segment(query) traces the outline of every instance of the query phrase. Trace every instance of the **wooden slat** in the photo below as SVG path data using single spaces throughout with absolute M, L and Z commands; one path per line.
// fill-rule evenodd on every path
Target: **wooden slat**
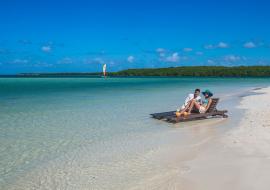
M 163 119 L 164 117 L 171 116 L 175 114 L 175 111 L 171 111 L 167 112 L 159 113 L 150 114 L 153 118 L 158 119 Z
M 213 97 L 212 102 L 208 110 L 207 111 L 207 112 L 211 112 L 215 110 L 217 105 L 219 101 L 219 98 L 214 98 Z
M 224 114 L 228 111 L 226 110 L 219 111 L 215 109 L 219 101 L 219 98 L 213 98 L 210 106 L 206 113 L 201 114 L 199 113 L 193 113 L 187 117 L 176 117 L 175 112 L 175 111 L 164 112 L 158 113 L 150 114 L 153 118 L 161 120 L 162 119 L 164 119 L 168 121 L 169 122 L 175 123 L 180 122 L 196 120 L 200 119 L 204 119 L 208 117 L 209 116 L 215 116 L 219 115 L 225 117 L 227 117 L 228 116 Z
M 149 114 L 153 116 L 158 116 L 170 114 L 173 112 L 176 112 L 174 111 L 170 111 L 166 112 L 157 113 Z
M 165 118 L 163 117 L 171 116 L 175 114 L 175 111 L 168 111 L 170 112 L 166 112 L 156 113 L 150 114 L 153 118 L 160 119 Z M 214 111 L 219 100 L 219 98 L 213 98 L 212 101 L 211 105 L 207 112 L 211 112 Z
M 205 119 L 210 116 L 216 116 L 221 115 L 219 116 L 224 116 L 228 117 L 224 114 L 227 113 L 227 110 L 223 110 L 221 111 L 217 111 L 209 113 L 199 114 L 192 114 L 187 117 L 183 117 L 169 116 L 165 118 L 168 122 L 174 123 L 181 122 L 197 120 L 201 119 Z

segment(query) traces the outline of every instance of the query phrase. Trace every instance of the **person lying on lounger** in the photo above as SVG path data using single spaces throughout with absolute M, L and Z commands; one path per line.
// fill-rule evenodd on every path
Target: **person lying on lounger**
M 180 110 L 182 111 L 178 114 L 176 115 L 180 116 L 183 115 L 187 115 L 185 114 L 186 112 L 188 116 L 191 112 L 191 111 L 195 109 L 196 110 L 200 113 L 205 113 L 209 108 L 212 102 L 212 98 L 210 98 L 214 95 L 213 94 L 210 90 L 205 90 L 205 91 L 201 93 L 204 95 L 205 99 L 206 100 L 204 100 L 200 103 L 196 101 L 196 99 L 191 100 L 185 108 L 186 109 Z
M 199 103 L 201 103 L 200 90 L 201 89 L 195 89 L 194 93 L 189 94 L 185 100 L 184 104 L 180 107 L 182 108 L 177 109 L 177 112 L 179 112 L 183 110 L 188 107 L 189 103 L 193 100 L 194 100 Z

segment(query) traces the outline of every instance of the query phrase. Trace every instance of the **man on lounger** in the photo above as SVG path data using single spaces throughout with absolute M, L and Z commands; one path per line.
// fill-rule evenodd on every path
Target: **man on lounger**
M 190 104 L 192 100 L 194 100 L 199 103 L 201 103 L 200 90 L 201 89 L 195 89 L 194 93 L 193 94 L 189 94 L 185 100 L 184 104 L 180 107 L 182 108 L 177 109 L 177 112 L 187 109 L 185 108 Z
M 210 106 L 212 102 L 212 98 L 213 94 L 210 90 L 205 90 L 205 91 L 201 93 L 203 94 L 205 98 L 206 99 L 199 103 L 196 100 L 196 99 L 191 100 L 185 108 L 186 109 L 181 110 L 181 112 L 176 115 L 179 116 L 180 116 L 184 114 L 184 116 L 186 115 L 190 115 L 192 110 L 196 110 L 201 114 L 206 113 Z

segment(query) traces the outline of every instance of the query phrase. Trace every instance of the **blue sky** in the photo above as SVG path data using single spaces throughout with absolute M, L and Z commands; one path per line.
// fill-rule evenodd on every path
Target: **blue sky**
M 239 65 L 270 65 L 270 2 L 259 0 L 211 1 L 187 0 L 183 1 L 169 0 L 128 1 L 112 0 L 72 0 L 65 2 L 60 0 L 56 1 L 49 0 L 45 1 L 17 0 L 0 0 L 0 74 L 27 72 L 92 72 L 101 71 L 101 65 L 107 63 L 109 71 L 115 71 L 129 68 L 185 66 L 202 65 L 224 65 L 228 66 Z

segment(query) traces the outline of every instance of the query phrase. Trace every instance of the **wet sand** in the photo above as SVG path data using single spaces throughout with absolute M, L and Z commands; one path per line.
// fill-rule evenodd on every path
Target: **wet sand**
M 175 160 L 173 169 L 169 170 L 165 173 L 161 173 L 150 179 L 145 183 L 133 189 L 174 189 L 197 190 L 205 189 L 210 190 L 225 190 L 229 189 L 234 190 L 268 190 L 270 186 L 269 176 L 270 172 L 270 108 L 270 88 L 254 89 L 255 94 L 243 97 L 238 110 L 244 114 L 238 125 L 227 131 L 223 134 L 208 134 L 208 137 L 195 148 L 190 149 L 183 152 L 190 157 L 179 157 L 179 150 L 175 149 L 175 156 L 179 161 Z M 208 126 L 208 133 L 211 131 Z

